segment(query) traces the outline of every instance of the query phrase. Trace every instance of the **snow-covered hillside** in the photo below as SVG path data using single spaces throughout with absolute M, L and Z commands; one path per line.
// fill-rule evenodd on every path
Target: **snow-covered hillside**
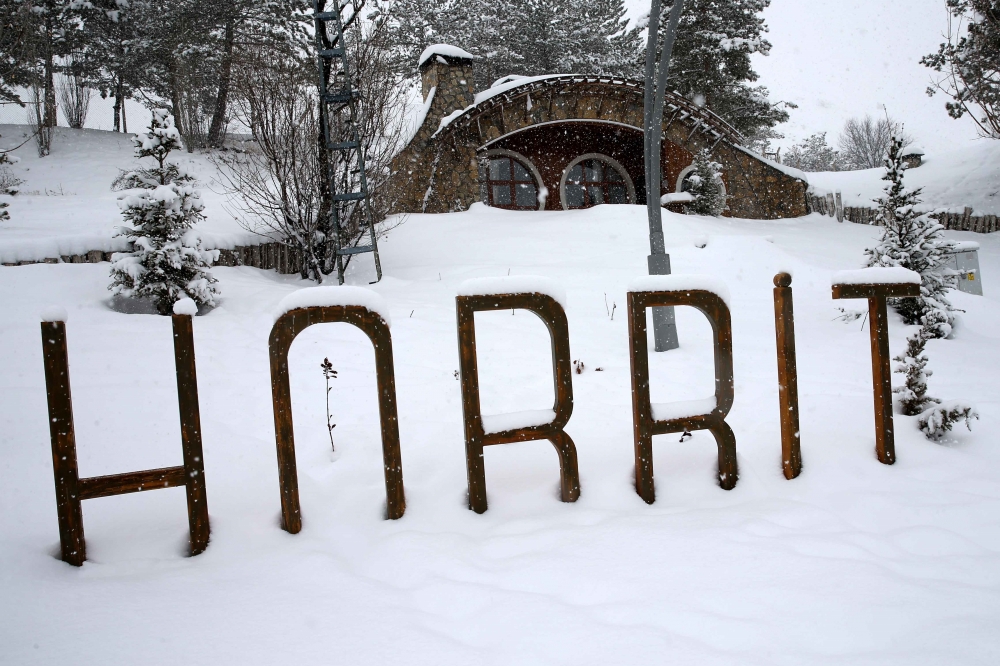
M 904 181 L 908 188 L 923 188 L 921 208 L 929 210 L 946 209 L 953 212 L 960 212 L 964 206 L 971 206 L 977 215 L 994 215 L 1000 213 L 1000 141 L 984 141 L 966 147 L 925 155 L 924 162 L 920 167 L 906 170 Z M 844 206 L 875 207 L 873 201 L 881 196 L 886 183 L 882 179 L 885 169 L 814 173 L 807 173 L 810 186 L 819 193 L 842 191 Z
M 117 197 L 110 187 L 120 171 L 135 165 L 131 135 L 101 130 L 74 130 L 60 126 L 54 130 L 51 155 L 38 158 L 34 143 L 29 142 L 13 153 L 20 161 L 12 167 L 12 172 L 24 181 L 17 196 L 4 198 L 10 205 L 11 220 L 0 224 L 0 263 L 36 260 L 97 250 L 109 251 L 123 249 L 125 240 L 113 237 L 123 223 Z M 241 228 L 226 209 L 226 198 L 214 180 L 216 170 L 204 153 L 175 153 L 170 160 L 181 164 L 199 179 L 206 208 L 206 220 L 197 227 L 208 248 L 231 247 L 239 243 L 252 242 L 253 235 Z M 28 136 L 26 126 L 0 125 L 0 146 L 11 147 L 21 144 Z

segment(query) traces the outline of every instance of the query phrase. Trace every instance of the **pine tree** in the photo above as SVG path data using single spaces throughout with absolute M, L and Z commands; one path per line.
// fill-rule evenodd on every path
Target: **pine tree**
M 933 373 L 926 369 L 928 359 L 925 353 L 926 340 L 936 337 L 934 330 L 925 326 L 908 338 L 906 351 L 893 359 L 897 364 L 893 371 L 905 375 L 905 384 L 892 390 L 900 397 L 900 404 L 903 414 L 910 416 L 917 416 L 918 427 L 928 439 L 938 441 L 959 422 L 964 420 L 967 427 L 971 430 L 971 420 L 980 418 L 975 408 L 958 401 L 945 402 L 927 395 L 927 380 Z
M 397 71 L 408 76 L 416 76 L 417 58 L 423 49 L 435 43 L 447 43 L 464 48 L 478 57 L 476 64 L 476 87 L 483 90 L 502 77 L 513 74 L 527 76 L 561 73 L 580 73 L 622 76 L 634 73 L 636 58 L 642 47 L 642 38 L 638 30 L 628 28 L 623 0 L 593 0 L 584 4 L 573 0 L 440 0 L 432 4 L 422 0 L 398 0 L 392 8 L 394 39 L 398 46 Z
M 693 202 L 685 206 L 685 211 L 689 214 L 704 215 L 718 217 L 726 208 L 726 202 L 727 196 L 724 192 L 724 187 L 721 172 L 721 164 L 713 161 L 708 150 L 704 149 L 696 153 L 693 164 L 694 170 L 684 181 L 684 191 L 691 194 L 696 198 Z
M 907 338 L 907 347 L 906 352 L 892 359 L 898 363 L 893 372 L 905 375 L 905 384 L 892 390 L 899 395 L 903 414 L 910 416 L 920 415 L 929 405 L 941 403 L 938 399 L 928 396 L 926 378 L 932 375 L 932 371 L 926 369 L 929 360 L 925 354 L 926 337 L 922 334 L 922 330 Z
M 687 0 L 681 19 L 671 59 L 669 87 L 683 96 L 703 104 L 727 121 L 752 143 L 762 143 L 757 138 L 782 138 L 773 129 L 777 124 L 787 121 L 789 116 L 784 107 L 795 108 L 789 103 L 770 103 L 767 87 L 753 84 L 760 78 L 752 66 L 751 58 L 755 55 L 768 56 L 772 45 L 763 37 L 768 28 L 762 15 L 771 0 Z M 662 11 L 666 16 L 673 2 L 669 0 L 664 0 Z M 640 71 L 645 56 L 640 55 L 636 61 L 636 74 Z M 660 29 L 665 32 L 667 22 L 663 20 Z
M 114 187 L 125 191 L 119 198 L 123 216 L 132 226 L 123 228 L 119 235 L 129 237 L 134 251 L 114 254 L 112 261 L 110 290 L 115 294 L 130 298 L 151 298 L 160 314 L 170 315 L 174 302 L 189 297 L 200 305 L 214 305 L 217 292 L 208 262 L 217 259 L 217 251 L 202 251 L 200 239 L 189 233 L 195 224 L 203 218 L 203 206 L 193 178 L 176 165 L 166 161 L 169 153 L 182 148 L 179 134 L 169 113 L 163 109 L 154 109 L 149 131 L 134 138 L 136 158 L 153 158 L 158 164 L 151 168 L 139 168 L 124 172 L 115 180 Z
M 887 183 L 884 196 L 878 200 L 877 223 L 882 226 L 882 236 L 878 245 L 867 250 L 868 266 L 903 267 L 919 273 L 921 277 L 921 296 L 914 298 L 892 299 L 891 303 L 907 324 L 923 324 L 933 337 L 947 337 L 952 330 L 954 308 L 947 297 L 947 292 L 954 287 L 956 273 L 947 267 L 946 260 L 954 244 L 943 237 L 943 227 L 935 220 L 914 210 L 920 202 L 921 189 L 907 191 L 903 183 L 903 178 L 906 167 L 902 159 L 902 141 L 894 137 L 885 161 L 886 173 L 883 178 Z

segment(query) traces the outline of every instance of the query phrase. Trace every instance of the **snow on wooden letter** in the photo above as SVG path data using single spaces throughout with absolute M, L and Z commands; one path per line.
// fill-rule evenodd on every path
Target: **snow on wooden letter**
M 487 510 L 487 502 L 483 450 L 485 446 L 546 439 L 556 448 L 560 463 L 562 502 L 575 502 L 580 492 L 576 447 L 571 438 L 563 431 L 573 411 L 572 372 L 567 320 L 563 306 L 565 298 L 561 289 L 547 278 L 518 276 L 472 280 L 463 283 L 456 298 L 461 376 L 470 508 L 480 514 Z M 510 309 L 524 309 L 536 314 L 551 332 L 555 402 L 552 409 L 490 416 L 483 416 L 481 411 L 474 312 Z
M 632 283 L 627 295 L 632 383 L 636 491 L 649 505 L 655 501 L 652 450 L 653 435 L 708 429 L 715 437 L 718 448 L 719 485 L 726 490 L 734 488 L 738 479 L 735 435 L 725 420 L 732 406 L 734 398 L 731 314 L 728 305 L 728 292 L 725 285 L 711 277 L 691 275 L 641 277 Z M 716 390 L 714 397 L 688 402 L 652 405 L 650 395 L 646 308 L 690 305 L 701 311 L 710 321 L 714 334 Z
M 270 368 L 282 511 L 282 528 L 293 534 L 301 531 L 301 517 L 295 456 L 291 398 L 288 364 L 288 353 L 294 339 L 305 329 L 316 324 L 342 322 L 356 326 L 368 336 L 374 346 L 382 440 L 388 519 L 398 519 L 405 513 L 405 500 L 402 473 L 393 358 L 388 309 L 383 298 L 371 290 L 355 287 L 338 286 L 301 289 L 285 297 L 279 304 L 269 339 Z

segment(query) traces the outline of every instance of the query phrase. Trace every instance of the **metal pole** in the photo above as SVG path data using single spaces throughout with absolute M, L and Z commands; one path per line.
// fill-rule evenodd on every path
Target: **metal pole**
M 660 194 L 662 134 L 662 121 L 669 64 L 681 14 L 686 0 L 674 0 L 662 49 L 658 69 L 656 65 L 656 56 L 661 8 L 661 0 L 652 0 L 649 21 L 649 30 L 646 57 L 644 108 L 644 152 L 646 179 L 647 205 L 650 239 L 650 254 L 648 258 L 648 270 L 650 275 L 669 275 L 671 271 L 669 255 L 665 253 L 665 244 L 662 225 Z M 653 308 L 654 349 L 658 352 L 679 348 L 679 344 L 673 307 Z

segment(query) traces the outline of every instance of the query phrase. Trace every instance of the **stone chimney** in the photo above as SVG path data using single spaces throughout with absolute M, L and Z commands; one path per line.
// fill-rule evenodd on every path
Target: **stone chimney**
M 421 55 L 418 64 L 422 82 L 422 93 L 426 110 L 424 121 L 415 138 L 421 138 L 425 140 L 439 128 L 441 119 L 458 110 L 465 109 L 473 104 L 475 95 L 473 61 L 475 56 L 457 47 L 441 44 L 428 47 Z M 433 90 L 433 99 L 429 98 Z
M 916 168 L 922 165 L 925 152 L 922 148 L 916 147 L 908 147 L 903 150 L 902 160 L 908 169 Z

